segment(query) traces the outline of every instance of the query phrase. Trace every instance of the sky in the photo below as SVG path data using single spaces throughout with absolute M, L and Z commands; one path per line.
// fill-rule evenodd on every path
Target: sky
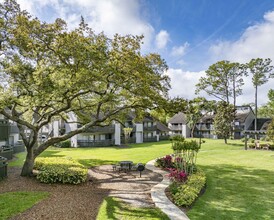
M 195 97 L 195 87 L 200 77 L 205 76 L 205 72 L 209 66 L 221 60 L 227 60 L 245 63 L 254 58 L 271 58 L 274 66 L 274 0 L 175 0 L 17 0 L 21 7 L 40 19 L 47 22 L 52 22 L 57 18 L 63 18 L 67 22 L 70 30 L 79 24 L 81 14 L 92 29 L 98 33 L 102 31 L 111 38 L 116 33 L 123 34 L 144 35 L 144 44 L 142 48 L 142 53 L 159 53 L 167 62 L 169 69 L 166 74 L 171 78 L 171 85 L 170 96 L 175 97 L 179 96 L 184 98 L 191 99 Z M 254 89 L 251 82 L 251 77 L 246 77 L 243 93 L 238 99 L 238 105 L 254 102 Z M 267 93 L 270 88 L 274 89 L 274 78 L 266 84 L 260 87 L 258 93 L 258 101 L 260 105 L 268 102 Z M 207 98 L 212 99 L 202 92 Z

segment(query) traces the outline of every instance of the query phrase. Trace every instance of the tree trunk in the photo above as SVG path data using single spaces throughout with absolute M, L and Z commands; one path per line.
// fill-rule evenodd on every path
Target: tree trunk
M 224 138 L 225 144 L 227 144 L 227 138 Z
M 31 148 L 27 148 L 27 155 L 21 172 L 21 176 L 32 176 L 33 174 L 34 160 L 35 158 L 33 153 L 33 149 Z

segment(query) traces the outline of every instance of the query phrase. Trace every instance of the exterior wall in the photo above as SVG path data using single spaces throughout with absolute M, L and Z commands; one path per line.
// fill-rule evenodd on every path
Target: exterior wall
M 168 133 L 171 135 L 181 135 L 186 138 L 189 137 L 190 137 L 190 133 L 191 133 L 189 126 L 185 124 L 179 123 L 175 125 L 175 124 L 168 123 L 168 127 L 171 131 Z
M 115 123 L 115 131 L 114 135 L 115 145 L 121 145 L 121 125 L 117 123 Z
M 53 137 L 58 137 L 59 135 L 59 121 L 53 121 Z
M 182 125 L 182 136 L 186 138 L 189 137 L 190 137 L 190 129 L 188 125 Z
M 136 134 L 135 132 L 136 139 L 136 143 L 143 143 L 143 124 L 139 123 L 136 123 Z

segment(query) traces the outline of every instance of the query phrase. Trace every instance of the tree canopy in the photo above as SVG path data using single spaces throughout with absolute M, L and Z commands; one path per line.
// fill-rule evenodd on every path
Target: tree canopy
M 167 93 L 170 87 L 168 77 L 163 74 L 168 67 L 158 54 L 141 55 L 142 36 L 121 36 L 117 34 L 111 39 L 102 33 L 96 35 L 82 19 L 78 28 L 69 31 L 65 21 L 58 19 L 52 23 L 42 22 L 25 11 L 21 11 L 19 5 L 13 0 L 6 0 L 0 7 L 0 49 L 1 53 L 0 60 L 1 75 L 0 96 L 0 114 L 17 123 L 22 139 L 27 149 L 27 157 L 21 175 L 31 175 L 35 158 L 52 144 L 65 140 L 77 134 L 85 131 L 89 127 L 108 124 L 112 121 L 124 117 L 127 111 L 133 110 L 140 113 L 149 109 L 154 109 L 165 107 L 167 102 Z M 57 137 L 51 137 L 42 144 L 38 144 L 38 137 L 42 127 L 59 118 L 66 119 L 69 112 L 74 112 L 82 126 L 75 130 Z M 32 132 L 28 137 L 24 131 L 26 128 Z
M 233 98 L 233 103 L 235 107 L 236 103 L 236 97 L 242 94 L 242 87 L 244 83 L 242 78 L 246 73 L 246 69 L 244 65 L 237 63 L 232 63 L 228 61 L 219 61 L 209 67 L 206 71 L 206 76 L 200 78 L 199 82 L 196 86 L 196 94 L 202 92 L 200 91 L 205 91 L 208 95 L 218 99 L 225 102 L 230 103 L 230 98 Z
M 227 139 L 229 138 L 231 131 L 232 124 L 234 117 L 234 113 L 235 109 L 234 106 L 225 102 L 219 102 L 218 104 L 216 113 L 214 119 L 214 124 L 213 122 L 214 127 L 214 131 L 216 135 L 220 138 L 224 138 L 225 143 L 227 143 Z

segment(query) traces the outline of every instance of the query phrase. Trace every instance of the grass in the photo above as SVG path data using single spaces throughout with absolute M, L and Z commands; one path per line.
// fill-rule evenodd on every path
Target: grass
M 205 171 L 207 178 L 207 188 L 205 194 L 196 201 L 191 210 L 187 213 L 191 220 L 218 219 L 218 220 L 243 219 L 274 219 L 274 152 L 261 150 L 244 150 L 244 144 L 239 141 L 234 141 L 230 140 L 228 145 L 225 145 L 223 140 L 212 140 L 206 139 L 206 143 L 203 144 L 201 150 L 198 155 L 197 164 Z M 97 148 L 85 148 L 71 149 L 50 148 L 41 155 L 43 157 L 53 156 L 60 157 L 71 157 L 88 167 L 97 165 L 115 163 L 122 160 L 133 160 L 135 163 L 140 162 L 145 163 L 152 159 L 172 153 L 170 144 L 167 140 L 166 142 L 135 144 L 128 148 L 111 147 Z M 10 163 L 10 165 L 22 166 L 24 153 L 18 154 L 19 160 Z M 105 208 L 111 209 L 111 204 L 117 208 L 115 203 L 105 202 L 109 204 Z
M 198 164 L 205 172 L 207 176 L 207 188 L 205 194 L 195 203 L 193 207 L 188 213 L 189 219 L 216 219 L 220 220 L 239 219 L 274 219 L 274 212 L 273 208 L 274 204 L 274 151 L 252 150 L 243 151 L 244 145 L 238 141 L 230 141 L 230 145 L 225 145 L 219 140 L 206 140 L 206 144 L 202 145 L 202 149 L 198 155 Z
M 3 220 L 8 219 L 22 212 L 33 206 L 33 205 L 46 198 L 49 194 L 45 192 L 6 192 L 8 193 L 4 193 L 0 194 L 0 220 Z
M 100 208 L 97 216 L 97 220 L 115 219 L 124 220 L 135 220 L 139 219 L 148 220 L 146 219 L 153 220 L 168 220 L 169 218 L 162 212 L 157 208 L 137 208 L 130 206 L 123 202 L 115 198 L 111 197 L 106 197 Z
M 149 143 L 135 144 L 128 148 L 112 147 L 85 148 L 58 148 L 52 147 L 42 153 L 40 157 L 70 157 L 84 165 L 88 167 L 97 166 L 105 164 L 109 164 L 116 163 L 123 160 L 130 160 L 136 163 L 146 163 L 151 160 L 157 157 L 172 153 L 169 141 L 162 141 L 164 142 L 153 143 Z M 9 163 L 10 166 L 22 166 L 25 158 L 26 152 L 17 154 L 18 160 Z

